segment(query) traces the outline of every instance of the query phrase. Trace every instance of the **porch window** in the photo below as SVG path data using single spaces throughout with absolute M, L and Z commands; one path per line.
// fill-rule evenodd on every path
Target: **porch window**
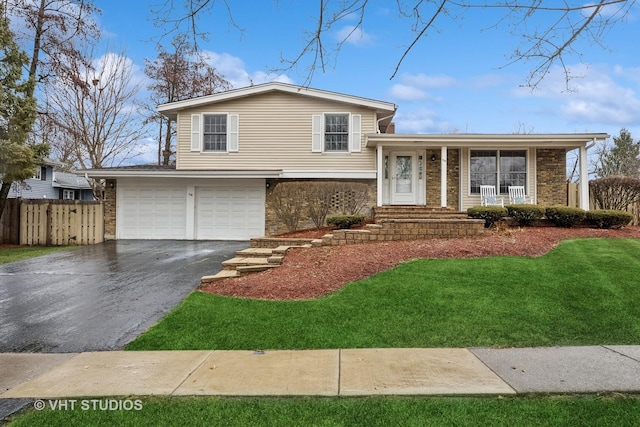
M 203 151 L 227 152 L 227 114 L 205 114 L 203 117 Z
M 324 150 L 326 152 L 349 152 L 349 114 L 325 114 L 325 124 L 324 141 L 325 145 Z
M 497 186 L 499 194 L 507 194 L 509 186 L 519 185 L 526 186 L 527 179 L 526 162 L 526 150 L 471 150 L 470 161 L 470 186 L 471 194 L 480 194 L 480 185 L 490 185 Z

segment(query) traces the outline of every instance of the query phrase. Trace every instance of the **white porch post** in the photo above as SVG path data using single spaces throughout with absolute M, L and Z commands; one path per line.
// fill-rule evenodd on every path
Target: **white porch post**
M 441 149 L 441 207 L 447 207 L 447 146 L 443 146 Z
M 377 206 L 383 206 L 383 184 L 384 178 L 383 151 L 383 147 L 380 145 L 376 145 L 376 162 L 377 164 L 376 169 L 377 191 Z
M 587 164 L 588 160 L 587 155 L 587 149 L 586 144 L 579 147 L 579 180 L 580 208 L 585 210 L 589 210 L 589 196 L 588 175 L 588 171 Z

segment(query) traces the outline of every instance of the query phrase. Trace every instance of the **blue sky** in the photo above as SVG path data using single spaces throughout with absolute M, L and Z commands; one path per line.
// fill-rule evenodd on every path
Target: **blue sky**
M 338 57 L 325 72 L 315 72 L 311 87 L 391 102 L 399 106 L 396 118 L 396 133 L 550 133 L 605 132 L 616 136 L 623 127 L 629 129 L 635 139 L 640 139 L 640 57 L 636 44 L 640 38 L 640 4 L 633 7 L 626 20 L 613 28 L 602 41 L 604 47 L 584 41 L 576 47 L 582 55 L 566 56 L 565 63 L 575 77 L 569 83 L 571 90 L 567 90 L 561 67 L 554 67 L 536 90 L 521 87 L 534 63 L 508 64 L 508 56 L 518 45 L 518 39 L 509 34 L 507 25 L 491 28 L 503 13 L 484 9 L 470 11 L 456 18 L 443 17 L 426 37 L 420 40 L 403 63 L 395 78 L 390 80 L 397 62 L 413 36 L 409 29 L 410 21 L 399 19 L 395 1 L 370 0 L 361 35 L 344 45 Z M 307 76 L 304 69 L 283 73 L 273 73 L 274 68 L 282 67 L 280 57 L 294 58 L 303 47 L 305 33 L 316 26 L 317 0 L 256 0 L 230 3 L 234 19 L 243 32 L 231 27 L 224 8 L 216 8 L 213 14 L 201 17 L 200 25 L 211 32 L 209 42 L 200 44 L 200 48 L 212 53 L 214 66 L 237 88 L 276 79 L 303 85 Z M 103 12 L 99 20 L 110 48 L 125 51 L 137 66 L 136 72 L 142 74 L 145 57 L 153 60 L 156 56 L 155 43 L 162 31 L 152 25 L 148 6 L 165 0 L 95 0 Z M 326 35 L 326 43 L 334 42 L 356 22 L 346 18 L 332 33 Z

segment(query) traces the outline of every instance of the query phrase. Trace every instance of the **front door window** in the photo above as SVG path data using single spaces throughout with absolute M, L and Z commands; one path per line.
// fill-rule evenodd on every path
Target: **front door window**
M 413 193 L 413 185 L 412 156 L 406 156 L 396 156 L 396 174 L 395 193 Z

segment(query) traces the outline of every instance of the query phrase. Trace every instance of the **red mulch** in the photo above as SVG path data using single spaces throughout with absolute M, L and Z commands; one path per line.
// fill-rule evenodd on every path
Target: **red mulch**
M 288 251 L 281 266 L 267 271 L 212 283 L 202 287 L 202 291 L 220 295 L 270 300 L 295 300 L 316 298 L 333 292 L 348 283 L 366 278 L 389 269 L 404 261 L 419 258 L 469 258 L 502 255 L 540 256 L 548 252 L 564 239 L 580 237 L 640 238 L 640 227 L 635 226 L 617 230 L 605 230 L 586 228 L 567 229 L 552 227 L 510 228 L 499 230 L 487 230 L 483 236 L 457 239 L 440 239 L 373 243 L 304 249 L 292 249 Z

